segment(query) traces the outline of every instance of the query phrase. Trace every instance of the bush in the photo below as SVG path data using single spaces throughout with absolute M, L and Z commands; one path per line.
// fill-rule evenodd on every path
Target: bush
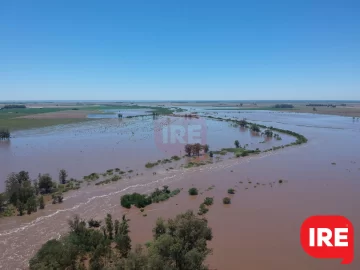
M 200 203 L 199 212 L 198 210 L 198 215 L 203 215 L 207 213 L 208 211 L 208 210 L 203 202 L 201 205 Z
M 223 197 L 223 204 L 230 204 L 231 203 L 231 199 L 229 197 L 225 197 L 224 199 Z
M 135 205 L 138 208 L 143 208 L 152 203 L 152 202 L 151 198 L 141 194 L 137 193 L 132 193 L 134 194 L 127 194 L 122 196 L 121 199 L 121 205 L 126 208 L 131 208 L 131 205 Z
M 228 190 L 228 194 L 235 194 L 235 190 L 231 188 L 229 189 Z
M 241 157 L 244 157 L 249 155 L 247 151 L 245 151 L 241 153 Z
M 101 222 L 103 221 L 93 220 L 95 219 L 90 219 L 88 222 L 89 227 L 92 228 L 92 227 L 97 228 L 101 226 Z
M 283 180 L 281 178 L 278 182 L 280 183 L 278 184 L 282 184 L 283 182 Z
M 206 197 L 204 201 L 204 204 L 208 206 L 212 205 L 214 200 L 212 197 Z
M 198 189 L 196 188 L 190 188 L 188 192 L 190 194 L 188 195 L 195 196 L 193 195 L 198 195 Z

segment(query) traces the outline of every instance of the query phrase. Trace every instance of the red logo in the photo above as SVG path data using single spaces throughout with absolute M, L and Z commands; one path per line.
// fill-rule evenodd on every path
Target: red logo
M 301 244 L 305 252 L 316 258 L 343 258 L 341 264 L 349 264 L 352 262 L 354 255 L 354 231 L 352 223 L 346 218 L 342 216 L 311 216 L 302 223 L 300 234 Z
M 178 117 L 163 117 L 165 118 L 156 119 L 154 122 L 154 136 L 156 145 L 158 149 L 170 155 L 179 155 L 181 156 L 185 154 L 185 144 L 197 144 L 206 145 L 206 140 L 207 128 L 205 120 L 200 118 Z

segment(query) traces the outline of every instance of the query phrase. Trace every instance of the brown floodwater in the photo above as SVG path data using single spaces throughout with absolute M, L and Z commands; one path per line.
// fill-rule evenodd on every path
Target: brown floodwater
M 301 224 L 308 216 L 322 214 L 344 215 L 352 221 L 356 233 L 360 228 L 360 195 L 360 154 L 359 150 L 360 123 L 345 117 L 304 114 L 262 112 L 258 111 L 242 113 L 227 111 L 218 111 L 217 116 L 244 118 L 276 127 L 296 131 L 306 136 L 310 140 L 307 144 L 244 158 L 232 158 L 195 168 L 184 169 L 179 166 L 169 171 L 153 168 L 159 172 L 155 176 L 144 168 L 144 163 L 167 155 L 157 150 L 152 138 L 151 119 L 140 122 L 119 123 L 114 120 L 102 120 L 96 123 L 68 126 L 62 128 L 19 133 L 11 143 L 1 145 L 1 158 L 6 158 L 8 163 L 0 165 L 3 178 L 11 171 L 28 170 L 34 175 L 47 169 L 51 173 L 56 173 L 58 168 L 67 168 L 71 176 L 78 177 L 95 171 L 102 172 L 107 169 L 116 167 L 123 168 L 128 166 L 144 174 L 103 186 L 85 186 L 79 190 L 68 192 L 62 205 L 48 205 L 44 211 L 39 211 L 29 216 L 5 218 L 0 220 L 0 269 L 26 269 L 28 260 L 45 241 L 56 238 L 67 232 L 67 220 L 77 213 L 83 218 L 104 218 L 105 213 L 110 213 L 116 218 L 120 218 L 123 213 L 127 213 L 130 220 L 132 243 L 143 243 L 151 239 L 151 231 L 157 217 L 169 218 L 188 209 L 197 209 L 205 197 L 213 195 L 215 202 L 206 215 L 213 230 L 214 239 L 209 243 L 214 253 L 206 260 L 211 269 L 227 270 L 250 269 L 325 269 L 360 269 L 359 239 L 356 235 L 354 263 L 350 265 L 340 265 L 340 260 L 325 260 L 315 259 L 305 254 L 300 245 L 299 234 Z M 120 196 L 128 192 L 147 192 L 166 184 L 172 188 L 184 188 L 180 194 L 164 203 L 154 204 L 146 208 L 146 218 L 137 209 L 125 210 L 119 205 Z M 210 147 L 232 147 L 233 140 L 238 138 L 241 144 L 253 143 L 253 147 L 264 147 L 263 138 L 254 138 L 249 131 L 229 126 L 229 123 L 208 121 Z M 132 134 L 131 128 L 140 128 L 151 136 L 133 143 L 124 134 Z M 223 206 L 222 201 L 230 187 L 235 189 L 231 205 Z M 187 191 L 192 185 L 200 189 L 200 194 L 195 197 L 188 196 Z M 121 145 L 116 151 L 110 151 L 117 138 L 123 138 Z M 285 144 L 292 139 L 282 135 L 283 141 L 269 143 Z M 73 151 L 74 147 L 88 152 L 83 155 Z M 53 161 L 64 162 L 53 169 Z M 26 162 L 18 168 L 14 162 Z M 52 154 L 60 155 L 50 161 Z M 278 183 L 279 178 L 285 180 L 283 184 Z M 216 186 L 211 190 L 206 191 L 212 185 Z

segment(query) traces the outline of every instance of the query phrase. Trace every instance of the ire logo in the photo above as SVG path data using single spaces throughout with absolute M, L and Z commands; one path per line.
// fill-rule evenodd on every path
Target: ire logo
M 206 144 L 207 127 L 204 119 L 200 118 L 171 117 L 163 117 L 154 121 L 154 137 L 157 148 L 168 155 L 176 155 L 181 156 L 185 154 L 184 148 L 186 144 L 194 144 L 198 143 L 202 145 Z
M 354 230 L 351 222 L 346 218 L 342 216 L 311 216 L 302 223 L 300 235 L 301 244 L 306 253 L 316 258 L 342 258 L 342 264 L 349 264 L 352 262 L 354 255 Z

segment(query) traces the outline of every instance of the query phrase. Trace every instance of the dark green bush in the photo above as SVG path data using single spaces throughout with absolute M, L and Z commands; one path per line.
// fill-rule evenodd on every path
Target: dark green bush
M 194 195 L 198 195 L 198 189 L 196 188 L 190 188 L 188 192 L 190 196 L 191 195 L 194 196 Z
M 224 199 L 223 197 L 223 203 L 226 204 L 230 204 L 231 203 L 231 199 L 229 197 L 225 197 Z
M 214 200 L 212 197 L 206 197 L 204 201 L 204 204 L 208 206 L 212 205 Z

